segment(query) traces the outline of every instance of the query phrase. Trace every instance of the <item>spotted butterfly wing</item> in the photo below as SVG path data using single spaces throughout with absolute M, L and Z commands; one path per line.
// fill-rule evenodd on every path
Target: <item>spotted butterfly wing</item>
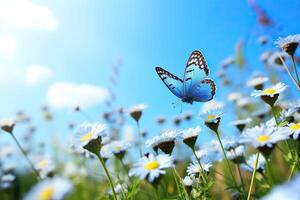
M 200 51 L 196 50 L 192 52 L 187 62 L 186 67 L 184 73 L 184 80 L 183 78 L 184 84 L 184 90 L 185 94 L 188 94 L 195 84 L 207 77 L 209 73 L 209 70 L 205 60 L 204 57 Z
M 191 99 L 192 101 L 201 102 L 206 102 L 211 100 L 215 94 L 216 87 L 214 81 L 210 79 L 204 79 L 193 85 L 193 86 L 187 94 L 187 97 Z
M 184 76 L 183 85 L 184 89 L 184 94 L 187 98 L 193 100 L 191 101 L 204 102 L 211 100 L 215 94 L 215 90 L 216 88 L 215 84 L 213 80 L 206 78 L 209 74 L 209 69 L 203 55 L 200 51 L 197 50 L 192 52 L 189 58 L 185 69 Z
M 173 94 L 179 98 L 183 98 L 183 90 L 182 92 L 183 86 L 183 80 L 179 78 L 171 73 L 167 71 L 162 68 L 158 67 L 156 67 L 156 71 L 159 76 L 164 83 Z

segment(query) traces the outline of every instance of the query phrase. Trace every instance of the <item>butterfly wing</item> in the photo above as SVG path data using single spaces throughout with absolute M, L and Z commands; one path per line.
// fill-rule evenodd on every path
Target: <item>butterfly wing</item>
M 156 71 L 159 76 L 164 83 L 172 93 L 176 96 L 180 98 L 183 98 L 183 90 L 182 92 L 183 86 L 183 80 L 174 75 L 167 71 L 162 68 L 158 67 L 156 67 Z
M 200 102 L 205 102 L 209 101 L 214 97 L 216 89 L 216 86 L 213 80 L 209 79 L 204 79 L 195 84 L 193 86 L 189 92 L 188 95 L 193 101 Z
M 187 64 L 184 73 L 183 88 L 184 86 L 184 94 L 188 94 L 193 87 L 193 86 L 207 77 L 209 73 L 209 70 L 204 57 L 202 53 L 200 51 L 196 50 L 192 52 L 187 62 Z

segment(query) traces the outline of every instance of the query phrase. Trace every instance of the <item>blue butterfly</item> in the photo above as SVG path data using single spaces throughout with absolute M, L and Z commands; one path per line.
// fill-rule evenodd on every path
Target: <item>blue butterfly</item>
M 160 67 L 156 67 L 156 71 L 161 79 L 172 93 L 176 96 L 182 100 L 182 102 L 193 104 L 191 103 L 195 102 L 205 102 L 209 101 L 213 98 L 215 94 L 216 86 L 213 80 L 207 78 L 209 73 L 209 69 L 203 56 L 201 52 L 196 50 L 192 52 L 187 62 L 184 73 L 183 80 L 169 72 Z

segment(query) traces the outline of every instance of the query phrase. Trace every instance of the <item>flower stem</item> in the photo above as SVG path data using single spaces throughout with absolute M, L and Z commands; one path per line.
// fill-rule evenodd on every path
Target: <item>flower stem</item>
M 279 125 L 279 121 L 278 121 L 277 117 L 274 106 L 271 106 L 271 110 L 275 120 L 277 127 Z
M 260 156 L 259 152 L 257 152 L 257 156 L 256 158 L 255 165 L 254 167 L 252 176 L 250 186 L 248 193 L 247 200 L 250 200 L 251 194 L 254 184 L 255 177 L 257 169 L 258 162 L 259 158 L 259 154 Z
M 142 153 L 142 149 L 141 144 L 142 146 L 142 140 L 141 142 L 142 138 L 142 137 L 140 129 L 139 121 L 137 121 L 137 129 L 139 138 L 138 141 L 138 145 L 139 151 L 141 158 L 143 156 Z
M 22 147 L 20 143 L 19 143 L 17 139 L 12 132 L 11 135 L 18 147 L 21 151 L 27 161 L 32 169 L 33 173 L 34 172 L 38 179 L 41 179 L 41 177 L 39 173 L 35 168 L 33 164 L 29 158 L 28 157 L 26 152 Z
M 129 180 L 131 183 L 131 177 L 129 175 L 128 169 L 123 160 L 124 159 L 119 159 L 123 168 L 124 168 L 125 172 L 126 173 Z
M 106 175 L 110 185 L 114 198 L 114 200 L 117 200 L 117 197 L 114 187 L 111 177 L 108 171 L 104 161 L 100 154 L 96 154 L 104 171 Z
M 216 132 L 217 137 L 223 152 L 225 158 L 226 164 L 230 172 L 232 178 L 234 182 L 235 187 L 238 189 L 238 186 L 233 174 L 232 170 L 230 166 L 230 164 L 225 151 L 222 143 L 218 132 L 216 130 L 215 134 Z
M 288 67 L 285 62 L 281 56 L 280 54 L 279 57 L 281 61 L 282 62 L 284 67 L 291 79 L 294 84 L 297 88 L 299 91 L 300 89 L 300 87 L 297 82 L 292 75 Z
M 293 68 L 295 72 L 298 84 L 299 87 L 300 83 L 300 82 L 297 69 L 296 66 L 294 56 L 291 56 L 292 60 Z
M 288 180 L 289 182 L 293 174 L 296 167 L 296 163 L 293 163 L 293 164 L 290 174 L 288 178 Z
M 173 170 L 173 175 L 177 189 L 177 193 L 178 191 L 180 198 L 182 194 L 181 193 L 180 187 L 177 179 L 176 173 L 176 169 L 174 167 Z
M 241 171 L 240 166 L 241 165 L 237 164 L 236 163 L 238 171 L 240 178 L 243 190 L 243 193 L 245 189 L 244 186 L 245 188 L 244 182 Z
M 205 172 L 203 167 L 202 166 L 201 162 L 196 153 L 194 148 L 192 149 L 194 156 L 195 156 L 198 163 L 200 167 L 202 172 L 201 171 L 201 176 L 205 184 L 206 183 L 207 183 Z

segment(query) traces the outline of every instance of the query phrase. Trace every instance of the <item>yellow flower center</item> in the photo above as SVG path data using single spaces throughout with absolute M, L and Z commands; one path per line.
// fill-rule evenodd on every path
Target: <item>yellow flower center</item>
M 47 166 L 48 165 L 48 161 L 47 160 L 44 160 L 40 161 L 37 165 L 38 167 L 43 168 Z
M 270 136 L 266 135 L 262 135 L 258 137 L 257 140 L 257 141 L 262 143 L 265 142 L 269 141 L 271 138 Z
M 267 89 L 266 89 L 262 92 L 267 95 L 271 95 L 276 93 L 276 90 L 271 88 Z
M 216 118 L 216 115 L 213 115 L 211 114 L 207 116 L 207 121 L 210 121 Z
M 152 162 L 148 162 L 145 166 L 145 169 L 149 170 L 153 170 L 158 168 L 160 166 L 159 162 L 155 161 L 150 161 Z
M 52 187 L 47 187 L 43 189 L 38 196 L 38 200 L 51 200 L 53 197 L 54 192 L 54 188 Z
M 292 131 L 296 131 L 300 129 L 300 123 L 296 123 L 298 124 L 292 124 L 294 125 L 290 126 L 290 128 Z
M 119 151 L 123 148 L 120 146 L 116 146 L 114 147 L 115 151 Z
M 81 137 L 81 141 L 84 142 L 88 141 L 92 138 L 92 134 L 93 133 L 89 132 L 85 134 Z

